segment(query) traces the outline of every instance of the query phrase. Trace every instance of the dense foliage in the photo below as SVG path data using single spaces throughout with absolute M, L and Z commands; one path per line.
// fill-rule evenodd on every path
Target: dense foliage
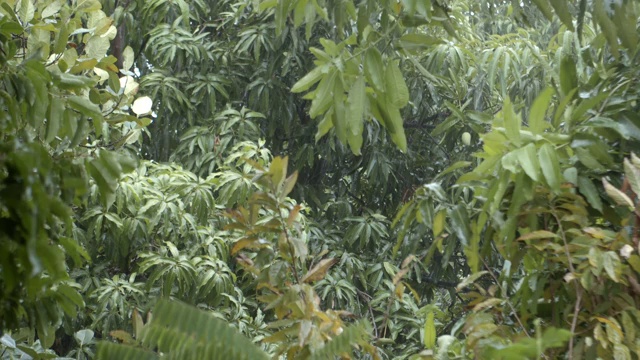
M 3 0 L 0 11 L 0 358 L 177 358 L 315 358 L 640 359 L 640 105 L 639 4 L 632 0 L 527 0 L 523 1 L 397 0 Z

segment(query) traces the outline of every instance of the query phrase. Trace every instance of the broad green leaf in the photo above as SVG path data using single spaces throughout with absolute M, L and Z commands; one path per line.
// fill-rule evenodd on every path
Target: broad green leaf
M 402 118 L 398 108 L 389 103 L 388 99 L 383 99 L 387 102 L 384 104 L 380 104 L 382 112 L 382 118 L 383 124 L 386 128 L 390 135 L 392 140 L 398 147 L 402 152 L 406 152 L 407 148 L 407 143 L 405 133 L 404 131 Z
M 334 94 L 335 84 L 338 74 L 337 76 L 338 71 L 334 69 L 320 81 L 320 83 L 315 91 L 315 97 L 312 102 L 309 112 L 312 119 L 323 113 L 331 106 L 334 99 Z
M 636 24 L 638 16 L 635 10 L 637 4 L 626 2 L 628 3 L 614 4 L 615 10 L 613 19 L 617 26 L 617 33 L 623 45 L 633 52 L 637 49 L 639 33 L 636 30 Z
M 124 50 L 122 55 L 123 57 L 123 70 L 130 70 L 133 65 L 135 60 L 134 57 L 135 57 L 133 49 L 129 46 L 126 46 Z
M 359 156 L 362 143 L 362 136 L 364 125 L 364 116 L 366 96 L 366 92 L 365 81 L 363 77 L 359 76 L 352 86 L 349 92 L 347 101 L 348 105 L 347 110 L 348 112 L 346 120 L 348 125 L 347 128 L 347 139 L 353 153 Z
M 469 242 L 471 232 L 470 229 L 470 225 L 469 216 L 467 210 L 463 204 L 459 204 L 452 208 L 448 210 L 448 216 L 451 221 L 451 228 L 456 234 L 461 243 L 465 246 L 467 246 Z
M 365 52 L 364 68 L 365 74 L 369 83 L 373 86 L 375 90 L 381 93 L 385 92 L 384 81 L 384 76 L 385 72 L 383 66 L 382 57 L 379 51 L 375 48 L 370 48 Z
M 21 0 L 19 3 L 19 8 L 18 15 L 24 24 L 28 23 L 33 19 L 35 11 L 35 7 L 33 3 L 33 0 Z
M 334 116 L 333 119 L 337 137 L 342 144 L 347 144 L 348 121 L 347 117 L 349 116 L 348 107 L 345 103 L 345 99 L 344 92 L 341 81 L 335 81 L 334 84 L 334 88 L 332 92 L 333 96 L 333 100 L 332 104 L 334 112 Z
M 52 95 L 49 105 L 46 128 L 45 137 L 45 142 L 49 143 L 55 139 L 58 134 L 62 121 L 65 106 L 64 102 L 58 99 L 54 99 Z
M 435 321 L 434 317 L 435 315 L 433 311 L 429 311 L 426 317 L 424 329 L 424 337 L 423 341 L 425 348 L 430 349 L 435 348 L 436 340 L 436 334 Z
M 516 113 L 514 112 L 513 105 L 510 99 L 506 98 L 504 102 L 503 109 L 504 124 L 506 132 L 507 137 L 511 142 L 517 146 L 521 144 L 520 132 L 521 124 L 520 120 Z
M 312 70 L 301 79 L 294 84 L 290 92 L 297 93 L 302 92 L 307 90 L 316 83 L 321 80 L 323 76 L 327 71 L 327 66 L 318 66 Z
M 575 60 L 568 56 L 566 56 L 561 60 L 560 75 L 560 85 L 562 93 L 566 96 L 574 89 L 578 86 L 577 73 Z
M 62 1 L 60 0 L 55 0 L 52 2 L 43 9 L 40 15 L 43 19 L 54 15 L 58 13 L 62 6 Z
M 554 92 L 553 88 L 549 87 L 540 93 L 533 103 L 531 107 L 529 118 L 529 126 L 531 130 L 534 134 L 538 134 L 542 133 L 546 129 L 548 125 L 545 120 L 545 116 L 549 107 L 550 102 Z
M 602 213 L 603 209 L 603 206 L 598 190 L 589 178 L 582 176 L 581 175 L 578 179 L 579 192 L 583 195 L 591 206 Z
M 540 172 L 540 166 L 536 152 L 536 147 L 533 143 L 529 143 L 528 145 L 523 148 L 516 150 L 515 152 L 519 163 L 522 167 L 527 175 L 534 181 L 538 181 L 538 176 Z
M 551 5 L 562 22 L 570 31 L 574 31 L 574 27 L 572 21 L 572 17 L 568 6 L 569 0 L 550 0 Z
M 91 117 L 95 119 L 102 119 L 102 113 L 99 107 L 91 102 L 90 100 L 84 97 L 80 96 L 71 96 L 67 98 L 67 102 L 70 106 L 70 107 L 87 116 Z
M 603 265 L 604 269 L 607 274 L 613 281 L 618 282 L 622 273 L 622 265 L 620 260 L 617 254 L 613 251 L 609 251 L 603 254 Z
M 605 8 L 605 0 L 594 0 L 593 10 L 593 14 L 597 22 L 600 26 L 600 28 L 606 38 L 611 50 L 611 51 L 616 58 L 619 58 L 620 54 L 618 48 L 618 38 L 615 24 L 609 17 Z
M 110 43 L 108 37 L 96 36 L 92 36 L 87 43 L 85 49 L 85 53 L 88 57 L 99 60 L 103 59 L 106 55 L 110 47 Z
M 316 143 L 333 128 L 333 113 L 330 109 L 329 111 L 327 111 L 318 125 L 318 128 L 316 133 L 315 138 Z
M 401 71 L 395 61 L 389 61 L 386 67 L 385 74 L 385 88 L 389 99 L 392 105 L 398 108 L 404 107 L 409 102 L 409 92 Z
M 561 174 L 560 170 L 559 161 L 556 151 L 551 144 L 546 143 L 541 146 L 538 152 L 538 156 L 541 169 L 544 176 L 548 185 L 556 192 L 560 191 L 561 178 Z

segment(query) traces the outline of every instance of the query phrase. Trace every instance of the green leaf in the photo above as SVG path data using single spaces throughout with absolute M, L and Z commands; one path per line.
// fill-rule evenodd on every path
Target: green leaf
M 328 69 L 328 67 L 323 65 L 324 66 L 319 66 L 315 68 L 308 73 L 301 79 L 295 83 L 291 89 L 291 92 L 296 93 L 302 92 L 307 90 L 316 83 L 321 80 L 321 79 Z
M 595 0 L 593 7 L 593 14 L 603 33 L 610 47 L 611 51 L 616 58 L 619 58 L 620 54 L 618 48 L 618 38 L 615 24 L 609 17 L 605 8 L 605 4 L 604 0 Z
M 528 145 L 515 151 L 519 164 L 521 165 L 527 175 L 534 181 L 538 181 L 538 177 L 540 170 L 540 166 L 536 152 L 536 147 L 533 143 L 529 143 Z
M 553 88 L 549 87 L 542 91 L 534 101 L 531 107 L 529 118 L 529 126 L 531 130 L 534 134 L 538 134 L 542 133 L 546 129 L 548 125 L 545 119 L 545 115 L 547 111 L 552 97 L 554 93 Z
M 507 136 L 510 141 L 517 146 L 521 145 L 520 132 L 521 123 L 519 118 L 514 111 L 512 103 L 509 98 L 505 98 L 503 108 L 504 124 Z
M 558 193 L 560 190 L 561 178 L 561 174 L 559 164 L 559 160 L 556 151 L 551 144 L 546 143 L 541 146 L 538 152 L 539 161 L 542 171 L 547 183 L 551 188 L 554 192 Z
M 578 187 L 579 192 L 583 195 L 591 206 L 602 213 L 603 209 L 603 205 L 601 200 L 597 189 L 590 179 L 581 175 L 578 179 Z
M 403 121 L 400 113 L 398 108 L 389 103 L 388 99 L 385 99 L 386 103 L 383 105 L 381 107 L 383 117 L 382 120 L 391 137 L 392 140 L 398 147 L 402 152 L 406 152 L 407 148 L 407 143 L 405 134 L 403 126 Z
M 609 251 L 603 254 L 603 265 L 604 269 L 607 274 L 613 281 L 618 282 L 622 273 L 622 265 L 618 256 L 614 251 Z
M 574 89 L 578 86 L 577 73 L 575 60 L 568 56 L 564 56 L 561 61 L 560 72 L 560 85 L 562 93 L 566 96 Z M 558 2 L 564 2 L 563 0 Z
M 414 33 L 403 35 L 399 40 L 400 46 L 406 50 L 411 51 L 416 51 L 428 49 L 436 45 L 443 43 L 442 39 L 437 37 L 424 34 Z
M 334 99 L 334 93 L 333 95 L 338 72 L 334 68 L 328 75 L 323 78 L 315 91 L 315 96 L 312 102 L 309 112 L 312 119 L 323 113 L 330 107 Z
M 538 230 L 525 234 L 518 238 L 518 240 L 524 241 L 525 240 L 532 240 L 547 239 L 551 239 L 558 238 L 558 235 L 549 231 L 545 230 Z
M 451 227 L 456 234 L 461 243 L 465 246 L 468 245 L 471 232 L 470 229 L 470 223 L 468 214 L 466 209 L 463 204 L 458 204 L 453 208 L 449 209 L 448 212 L 449 218 L 452 222 Z
M 388 63 L 385 72 L 385 89 L 392 105 L 398 108 L 404 107 L 409 102 L 409 92 L 405 81 L 396 61 L 390 61 Z
M 434 237 L 438 237 L 444 231 L 446 220 L 446 210 L 442 210 L 438 211 L 434 217 L 432 228 L 433 233 Z
M 375 48 L 369 48 L 365 54 L 364 69 L 366 77 L 369 83 L 373 86 L 375 90 L 381 93 L 385 92 L 383 75 L 385 72 L 383 66 L 382 57 L 379 51 Z
M 47 116 L 47 120 L 45 136 L 45 142 L 49 143 L 54 140 L 58 133 L 60 128 L 65 107 L 65 103 L 58 99 L 54 99 L 52 95 L 49 103 L 49 107 Z
M 92 103 L 89 99 L 81 96 L 71 96 L 67 98 L 67 102 L 70 106 L 72 108 L 85 115 L 93 118 L 102 120 L 103 118 L 102 113 L 100 109 L 97 105 Z
M 538 8 L 549 21 L 553 21 L 553 16 L 552 9 L 549 3 L 549 0 L 533 0 L 533 1 L 537 6 Z M 566 1 L 564 0 L 550 0 L 553 1 Z
M 574 27 L 572 21 L 572 17 L 568 6 L 569 0 L 551 0 L 550 2 L 556 13 L 562 22 L 570 31 L 574 31 Z
M 436 340 L 436 332 L 434 316 L 435 316 L 434 311 L 429 311 L 426 317 L 424 328 L 424 337 L 423 341 L 424 345 L 427 349 L 431 349 L 435 348 Z
M 362 136 L 364 125 L 364 115 L 366 96 L 366 92 L 365 81 L 363 77 L 359 76 L 352 86 L 349 92 L 347 102 L 348 105 L 347 110 L 348 111 L 346 120 L 347 122 L 347 137 L 350 148 L 354 154 L 359 155 L 362 144 Z

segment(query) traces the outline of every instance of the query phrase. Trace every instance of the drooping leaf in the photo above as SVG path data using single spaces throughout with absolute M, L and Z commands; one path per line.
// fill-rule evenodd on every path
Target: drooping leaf
M 398 108 L 404 107 L 409 102 L 409 92 L 401 71 L 395 61 L 389 61 L 386 67 L 385 74 L 385 88 L 387 92 L 387 96 L 389 97 L 391 104 Z
M 382 57 L 379 51 L 375 48 L 371 48 L 366 51 L 364 61 L 364 69 L 366 77 L 369 83 L 373 86 L 375 90 L 381 93 L 385 92 L 385 85 L 384 76 L 385 72 L 383 66 Z
M 623 192 L 612 185 L 606 180 L 608 179 L 603 178 L 602 181 L 605 191 L 609 197 L 610 197 L 614 200 L 616 204 L 620 206 L 624 206 L 632 210 L 634 208 L 634 204 L 632 200 Z
M 337 259 L 324 259 L 320 261 L 302 277 L 301 281 L 309 283 L 321 280 L 324 278 L 329 268 L 337 262 Z
M 538 151 L 538 156 L 541 169 L 545 179 L 548 185 L 556 192 L 560 192 L 561 176 L 559 161 L 556 151 L 551 144 L 545 143 L 541 147 Z

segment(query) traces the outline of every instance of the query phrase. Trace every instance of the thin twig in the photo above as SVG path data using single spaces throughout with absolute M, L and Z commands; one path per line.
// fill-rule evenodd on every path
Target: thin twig
M 288 232 L 284 218 L 281 209 L 278 209 L 278 214 L 280 218 L 284 232 L 285 238 L 289 246 L 289 251 L 291 259 L 291 263 L 295 279 L 297 284 L 300 284 L 300 278 L 297 271 L 295 260 L 295 256 L 293 243 L 289 237 Z
M 505 299 L 505 301 L 512 311 L 515 318 L 527 337 L 531 337 L 523 323 L 519 317 L 515 308 L 508 299 Z M 501 286 L 499 281 L 493 272 L 489 267 L 485 260 L 486 259 L 481 258 L 482 261 L 485 268 L 495 282 L 496 286 L 499 288 L 501 293 L 505 296 L 506 296 L 505 289 Z
M 577 326 L 578 315 L 580 308 L 582 297 L 582 288 L 578 284 L 577 280 L 573 279 L 576 290 L 576 302 L 574 306 L 573 318 L 571 325 L 571 336 L 569 346 L 568 360 L 572 360 L 573 358 L 574 338 L 575 330 Z M 563 241 L 565 254 L 568 260 L 568 267 L 572 274 L 575 274 L 575 268 L 573 265 L 571 256 L 568 248 L 568 244 L 564 230 L 561 221 L 555 212 L 552 212 L 553 215 L 557 223 L 561 237 Z
M 356 288 L 356 290 L 358 294 L 367 304 L 369 312 L 372 322 L 374 330 L 375 339 L 378 339 L 379 337 L 377 326 L 375 322 L 375 318 L 373 312 L 373 310 L 370 304 L 370 300 L 372 299 L 372 296 Z

